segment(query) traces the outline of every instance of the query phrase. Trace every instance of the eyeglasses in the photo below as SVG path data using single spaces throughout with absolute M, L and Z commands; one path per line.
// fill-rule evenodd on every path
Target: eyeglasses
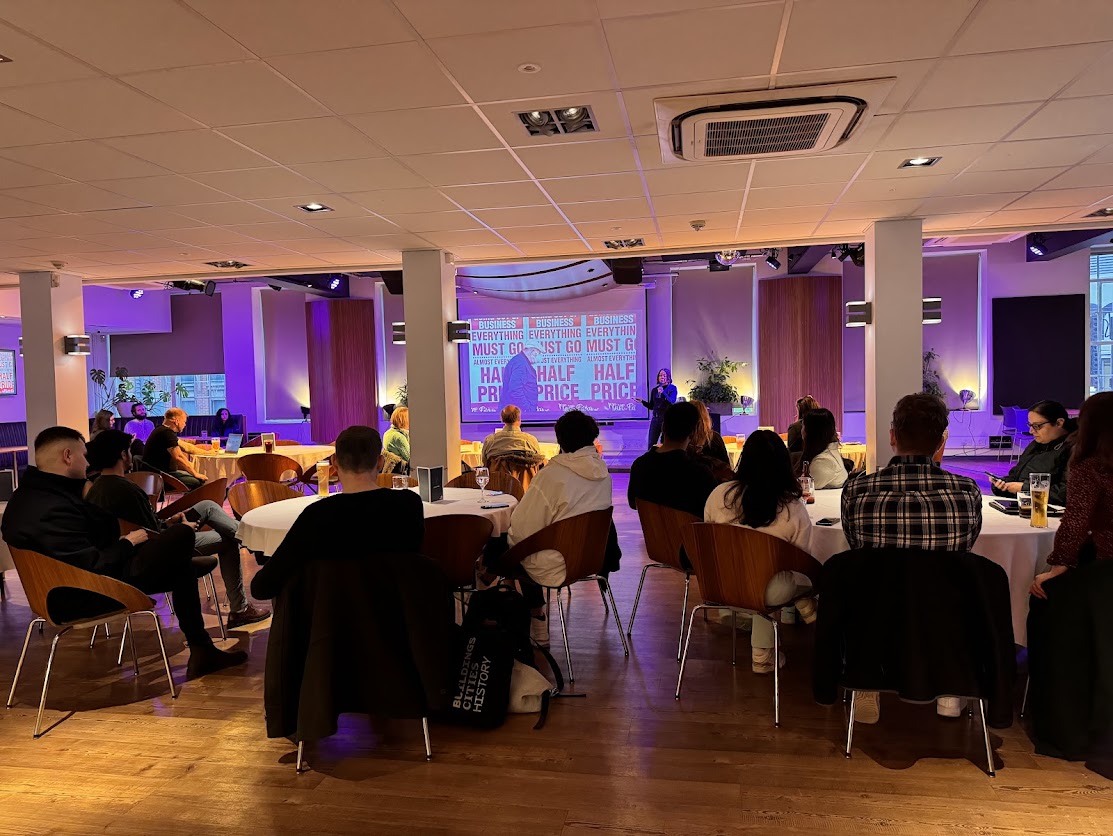
M 1051 423 L 1050 421 L 1044 421 L 1042 422 L 1037 422 L 1033 423 L 1029 422 L 1027 425 L 1029 429 L 1033 431 L 1037 431 L 1043 427 Z

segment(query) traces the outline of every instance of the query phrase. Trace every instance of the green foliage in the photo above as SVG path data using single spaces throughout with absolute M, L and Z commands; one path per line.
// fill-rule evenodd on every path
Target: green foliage
M 398 406 L 408 406 L 408 381 L 404 381 L 396 390 L 396 402 Z
M 944 398 L 945 394 L 941 383 L 940 372 L 934 365 L 939 356 L 932 347 L 923 352 L 922 361 L 923 383 L 922 391 L 940 398 Z
M 131 379 L 127 367 L 116 367 L 113 371 L 113 376 L 109 377 L 104 369 L 90 369 L 90 378 L 94 384 L 100 388 L 100 409 L 112 411 L 120 403 L 143 403 L 149 412 L 161 405 L 170 403 L 171 393 L 164 390 L 158 390 L 153 380 L 149 378 L 144 381 L 137 391 L 135 381 Z M 174 394 L 180 397 L 187 397 L 188 393 L 182 382 L 175 382 Z
M 688 383 L 692 384 L 688 399 L 701 401 L 705 403 L 732 403 L 739 400 L 739 395 L 735 387 L 729 382 L 729 378 L 746 364 L 739 361 L 733 361 L 726 357 L 719 359 L 700 357 L 697 366 L 701 374 L 701 382 L 689 379 Z

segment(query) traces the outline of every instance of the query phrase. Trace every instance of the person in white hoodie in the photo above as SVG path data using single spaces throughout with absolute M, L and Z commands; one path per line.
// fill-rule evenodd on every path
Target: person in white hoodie
M 571 410 L 556 421 L 555 431 L 561 452 L 552 458 L 531 482 L 522 499 L 512 512 L 507 544 L 511 547 L 554 522 L 593 511 L 612 507 L 612 481 L 606 465 L 593 443 L 600 434 L 598 426 L 592 417 L 578 410 Z M 566 580 L 566 565 L 563 555 L 553 550 L 545 550 L 528 556 L 522 562 L 521 567 L 536 584 L 522 581 L 522 593 L 532 610 L 536 624 L 532 632 L 539 642 L 548 643 L 547 618 L 543 587 L 558 587 Z M 499 566 L 488 564 L 488 570 L 499 573 Z

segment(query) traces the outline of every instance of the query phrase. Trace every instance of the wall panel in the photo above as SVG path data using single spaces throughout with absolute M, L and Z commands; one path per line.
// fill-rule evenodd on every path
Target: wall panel
M 376 392 L 374 345 L 374 315 L 373 300 L 321 300 L 306 305 L 306 327 L 312 437 L 315 442 L 331 443 L 344 428 L 356 424 L 378 426 L 379 407 Z

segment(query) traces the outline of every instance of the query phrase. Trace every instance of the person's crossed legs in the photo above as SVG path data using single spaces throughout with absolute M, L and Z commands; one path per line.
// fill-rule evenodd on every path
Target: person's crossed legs
M 198 531 L 195 536 L 194 547 L 197 553 L 203 555 L 217 554 L 220 564 L 220 570 L 224 582 L 230 610 L 228 626 L 233 628 L 264 620 L 271 615 L 269 610 L 249 604 L 246 598 L 239 545 L 237 540 L 238 522 L 224 511 L 218 504 L 210 500 L 203 500 L 192 507 L 189 517 L 199 525 L 210 527 L 212 531 Z

